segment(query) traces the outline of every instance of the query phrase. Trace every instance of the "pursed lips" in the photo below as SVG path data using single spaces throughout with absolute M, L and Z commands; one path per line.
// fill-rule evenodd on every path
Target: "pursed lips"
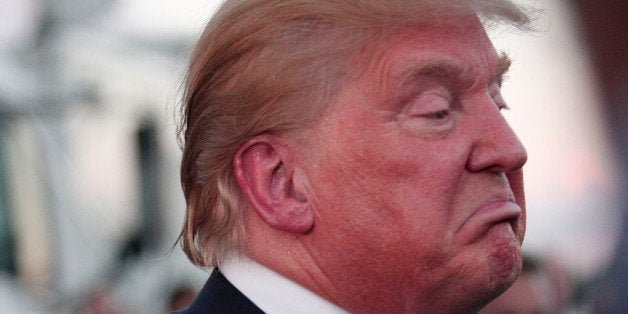
M 516 231 L 518 221 L 522 214 L 522 210 L 516 202 L 512 194 L 509 190 L 507 193 L 502 193 L 489 198 L 489 200 L 476 208 L 464 221 L 457 232 L 457 237 L 464 245 L 472 242 L 479 238 L 491 228 L 496 225 L 502 223 L 509 223 L 513 231 Z

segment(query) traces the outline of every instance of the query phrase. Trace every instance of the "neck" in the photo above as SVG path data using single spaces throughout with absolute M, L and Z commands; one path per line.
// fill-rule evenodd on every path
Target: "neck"
M 451 298 L 435 298 L 434 295 L 449 295 L 437 287 L 425 287 L 412 275 L 415 270 L 405 269 L 400 261 L 400 269 L 383 269 L 375 262 L 382 257 L 364 256 L 356 256 L 340 245 L 330 245 L 327 241 L 318 242 L 317 230 L 304 234 L 292 234 L 273 229 L 258 219 L 247 226 L 247 243 L 242 247 L 243 253 L 258 263 L 272 270 L 346 310 L 352 313 L 434 313 L 438 312 L 453 313 L 472 313 L 467 306 L 457 306 L 452 302 L 450 303 L 443 299 L 459 300 L 459 296 Z M 439 282 L 443 280 L 429 280 L 431 275 L 424 273 L 420 275 L 422 282 Z M 374 262 L 369 264 L 369 259 Z

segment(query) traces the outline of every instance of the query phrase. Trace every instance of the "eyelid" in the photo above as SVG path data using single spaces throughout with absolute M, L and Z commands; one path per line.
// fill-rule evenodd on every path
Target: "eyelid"
M 453 104 L 452 105 L 453 98 L 450 92 L 444 88 L 434 88 L 420 93 L 408 101 L 405 105 L 403 111 L 407 114 L 414 116 L 425 116 L 431 114 L 447 111 L 451 111 Z
M 455 127 L 458 115 L 456 113 L 456 102 L 457 97 L 452 93 L 451 89 L 441 85 L 436 85 L 417 93 L 405 102 L 397 117 L 403 129 L 409 131 L 413 134 L 428 139 L 440 139 L 446 137 Z

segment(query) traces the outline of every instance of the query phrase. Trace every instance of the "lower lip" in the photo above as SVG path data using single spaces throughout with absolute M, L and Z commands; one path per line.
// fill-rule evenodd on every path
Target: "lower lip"
M 467 244 L 473 242 L 485 234 L 490 229 L 494 226 L 503 223 L 510 224 L 512 228 L 515 228 L 514 224 L 521 215 L 522 211 L 520 207 L 513 201 L 497 201 L 482 206 L 475 211 L 464 223 L 458 232 L 458 237 L 463 244 Z

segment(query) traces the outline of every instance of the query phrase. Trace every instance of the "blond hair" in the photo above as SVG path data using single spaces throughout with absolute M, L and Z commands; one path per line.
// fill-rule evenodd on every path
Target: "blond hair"
M 245 233 L 242 226 L 242 213 L 246 203 L 234 176 L 232 159 L 237 149 L 247 140 L 262 133 L 279 133 L 301 127 L 326 105 L 329 99 L 349 77 L 350 69 L 349 63 L 360 51 L 384 38 L 386 34 L 397 27 L 414 23 L 428 23 L 474 14 L 490 22 L 506 22 L 521 27 L 530 23 L 526 12 L 509 1 L 491 0 L 478 1 L 408 0 L 227 0 L 208 23 L 192 55 L 185 87 L 179 132 L 183 150 L 181 169 L 181 179 L 187 206 L 184 225 L 178 240 L 191 261 L 201 267 L 216 266 L 228 250 L 236 249 Z

